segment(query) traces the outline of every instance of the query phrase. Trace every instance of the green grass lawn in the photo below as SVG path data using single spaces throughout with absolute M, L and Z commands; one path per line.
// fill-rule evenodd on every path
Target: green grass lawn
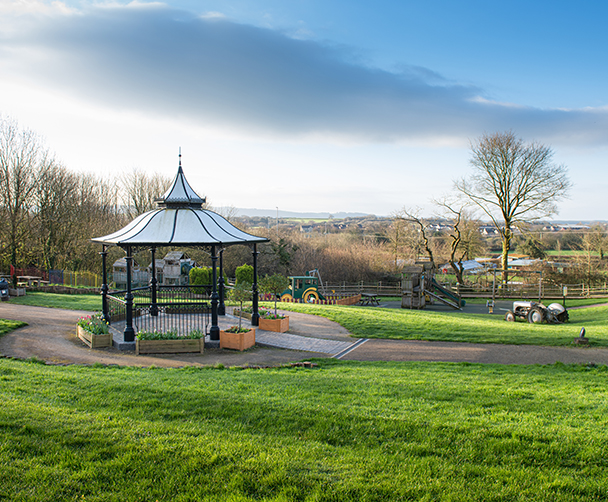
M 587 256 L 588 252 L 584 250 L 559 250 L 561 251 L 553 250 L 545 250 L 545 254 L 549 256 Z M 589 252 L 593 256 L 599 256 L 599 252 L 593 251 Z
M 590 340 L 590 345 L 608 347 L 608 307 L 593 307 L 569 311 L 570 322 L 561 325 L 531 324 L 521 321 L 510 323 L 505 322 L 502 316 L 483 314 L 467 314 L 459 312 L 436 312 L 425 310 L 409 310 L 348 306 L 331 306 L 282 303 L 280 309 L 319 315 L 337 322 L 357 337 L 372 338 L 405 339 L 481 343 L 524 344 L 561 346 L 571 345 L 583 325 Z
M 496 501 L 518 500 L 559 501 L 605 500 L 608 489 L 608 372 L 606 366 L 511 366 L 427 363 L 367 363 L 320 361 L 317 369 L 222 370 L 206 369 L 152 369 L 73 366 L 61 367 L 0 359 L 0 499 L 15 501 L 254 501 L 386 501 L 409 500 Z
M 566 307 L 568 308 L 578 306 L 599 305 L 608 303 L 608 298 L 570 298 L 566 297 Z M 467 304 L 486 304 L 489 298 L 464 298 Z M 542 304 L 547 305 L 554 303 L 562 304 L 562 299 L 543 299 Z M 517 301 L 517 299 L 510 299 L 506 300 L 502 299 L 497 299 L 497 301 Z M 533 301 L 538 301 L 538 297 L 536 299 L 531 298 L 527 299 Z
M 16 304 L 57 308 L 72 310 L 97 311 L 101 311 L 101 295 L 93 294 L 60 294 L 41 292 L 29 292 L 24 296 L 11 298 L 10 302 Z
M 0 336 L 5 334 L 16 329 L 28 325 L 25 323 L 20 321 L 0 319 Z

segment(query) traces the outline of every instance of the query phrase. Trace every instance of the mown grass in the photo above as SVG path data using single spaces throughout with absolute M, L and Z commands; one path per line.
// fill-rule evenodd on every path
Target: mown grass
M 481 343 L 524 344 L 560 346 L 571 345 L 582 327 L 586 327 L 586 336 L 590 338 L 590 346 L 608 346 L 608 307 L 593 307 L 569 311 L 570 322 L 561 325 L 531 324 L 521 321 L 510 323 L 505 322 L 502 316 L 485 314 L 467 314 L 459 312 L 441 312 L 348 306 L 330 306 L 283 303 L 281 309 L 323 316 L 338 323 L 357 337 L 372 338 L 405 339 Z
M 61 294 L 42 292 L 28 292 L 26 296 L 10 298 L 11 303 L 34 306 L 39 306 L 55 308 L 60 308 L 70 310 L 101 311 L 102 307 L 102 300 L 101 295 L 93 294 Z M 198 302 L 201 301 L 197 299 L 185 298 L 181 299 L 177 297 L 173 301 L 188 302 Z M 231 302 L 226 302 L 227 306 Z
M 0 497 L 13 501 L 81 500 L 98 501 L 224 501 L 266 500 L 270 501 L 523 500 L 604 500 L 608 491 L 608 372 L 605 366 L 506 366 L 423 363 L 366 363 L 319 361 L 319 369 L 220 370 L 206 369 L 153 369 L 86 367 L 55 367 L 0 359 Z
M 602 297 L 604 298 L 580 298 L 572 299 L 566 297 L 565 303 L 567 308 L 581 306 L 596 305 L 600 305 L 608 303 L 608 298 Z M 562 304 L 562 299 L 556 302 Z M 545 302 L 545 304 L 551 303 L 553 302 Z
M 61 294 L 42 292 L 29 292 L 24 296 L 11 298 L 10 302 L 16 304 L 66 309 L 69 310 L 81 310 L 94 312 L 102 309 L 101 295 L 93 294 Z
M 604 297 L 596 298 L 570 298 L 566 297 L 566 307 L 568 308 L 577 306 L 600 305 L 608 303 L 608 298 Z M 489 298 L 465 298 L 466 304 L 486 304 Z M 557 303 L 562 304 L 564 299 L 543 299 L 542 302 L 544 305 L 548 305 L 552 303 Z M 517 299 L 496 299 L 500 302 L 506 301 L 508 302 L 517 301 Z M 530 298 L 531 301 L 538 301 L 538 299 Z
M 27 325 L 27 323 L 19 321 L 11 320 L 0 319 L 0 336 L 5 334 L 16 329 Z
M 545 253 L 549 256 L 570 256 L 568 257 L 575 256 L 586 256 L 589 254 L 592 256 L 599 256 L 599 252 L 595 251 L 590 251 L 590 252 L 583 250 L 546 250 Z

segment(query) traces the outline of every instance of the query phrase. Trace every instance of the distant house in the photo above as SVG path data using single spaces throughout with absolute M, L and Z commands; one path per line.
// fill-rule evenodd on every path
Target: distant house
M 189 273 L 190 269 L 196 266 L 196 262 L 190 258 L 184 253 L 180 251 L 171 251 L 161 260 L 164 262 L 162 274 L 163 278 L 162 282 L 158 281 L 164 285 L 187 285 L 189 282 Z
M 499 233 L 498 229 L 494 226 L 489 225 L 479 226 L 479 231 L 482 235 L 486 236 L 491 235 L 498 235 Z

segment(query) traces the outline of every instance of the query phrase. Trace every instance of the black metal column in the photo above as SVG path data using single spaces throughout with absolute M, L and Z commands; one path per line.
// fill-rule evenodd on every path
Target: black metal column
M 219 298 L 219 302 L 218 315 L 224 316 L 226 313 L 224 288 L 225 284 L 224 285 L 223 270 L 223 255 L 224 249 L 222 248 L 219 252 L 219 275 L 218 282 Z
M 259 320 L 258 299 L 258 286 L 257 279 L 258 281 L 257 258 L 258 254 L 257 249 L 257 245 L 254 242 L 252 256 L 253 254 L 253 273 L 252 296 L 252 304 L 253 310 L 251 322 L 252 326 L 259 326 Z
M 131 246 L 127 246 L 126 249 L 127 254 L 126 259 L 126 273 L 127 291 L 125 295 L 126 311 L 126 320 L 124 334 L 124 342 L 133 342 L 135 339 L 135 333 L 133 327 L 133 307 L 132 280 L 132 265 L 133 259 Z
M 211 317 L 210 340 L 219 340 L 220 336 L 220 332 L 218 324 L 218 300 L 219 296 L 217 290 L 217 263 L 216 248 L 214 244 L 211 248 L 212 270 L 212 284 L 211 307 Z
M 102 317 L 105 322 L 110 323 L 111 321 L 109 317 L 108 304 L 107 298 L 109 289 L 107 282 L 107 271 L 106 267 L 107 263 L 107 246 L 103 244 L 102 248 L 102 252 L 100 254 L 102 258 L 102 286 L 101 290 L 102 298 Z
M 150 284 L 151 292 L 151 299 L 150 316 L 158 316 L 157 295 L 157 280 L 156 275 L 155 256 L 156 248 L 152 246 L 151 250 L 152 268 Z

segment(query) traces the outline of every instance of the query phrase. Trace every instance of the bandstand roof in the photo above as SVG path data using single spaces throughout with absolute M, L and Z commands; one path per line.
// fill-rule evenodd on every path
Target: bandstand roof
M 268 242 L 267 238 L 251 235 L 237 228 L 219 214 L 202 208 L 205 199 L 198 196 L 188 183 L 183 173 L 180 159 L 177 175 L 170 188 L 157 202 L 158 208 L 139 216 L 121 230 L 105 236 L 91 239 L 95 242 L 108 245 L 129 246 L 184 246 L 225 245 L 257 243 Z

